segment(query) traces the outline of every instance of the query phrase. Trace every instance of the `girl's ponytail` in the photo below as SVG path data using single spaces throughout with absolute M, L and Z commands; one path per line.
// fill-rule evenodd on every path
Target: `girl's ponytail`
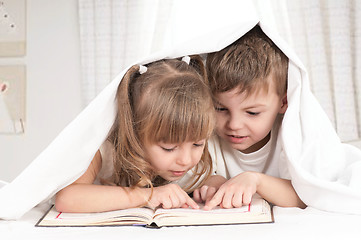
M 205 84 L 208 86 L 208 80 L 207 73 L 202 57 L 201 57 L 198 55 L 192 55 L 190 61 L 189 65 L 193 67 L 202 77 Z
M 115 149 L 114 164 L 114 176 L 113 174 L 114 181 L 117 185 L 121 185 L 125 184 L 129 186 L 143 186 L 151 184 L 149 177 L 151 171 L 148 163 L 144 159 L 144 155 L 143 148 L 134 129 L 134 117 L 133 94 L 132 86 L 136 80 L 136 78 L 140 76 L 139 65 L 134 65 L 127 71 L 118 87 L 117 94 L 117 98 L 118 111 L 115 123 L 114 124 L 109 139 L 113 144 Z

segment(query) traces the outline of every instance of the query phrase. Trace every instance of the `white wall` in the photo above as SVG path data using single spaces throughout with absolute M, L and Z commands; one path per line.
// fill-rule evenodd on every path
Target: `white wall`
M 80 66 L 77 0 L 63 0 L 59 1 L 49 0 L 29 0 L 27 4 L 27 52 L 25 58 L 7 59 L 0 59 L 0 64 L 25 64 L 27 69 L 26 110 L 26 124 L 25 133 L 21 135 L 0 135 L 0 180 L 12 181 L 57 135 L 81 110 L 80 79 Z

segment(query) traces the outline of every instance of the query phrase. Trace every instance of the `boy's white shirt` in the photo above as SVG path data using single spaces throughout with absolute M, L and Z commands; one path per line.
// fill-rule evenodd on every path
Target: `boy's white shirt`
M 171 33 L 168 40 L 169 46 L 162 50 L 142 60 L 136 61 L 135 64 L 144 64 L 164 58 L 174 58 L 194 54 L 202 54 L 220 50 L 233 42 L 259 23 L 262 29 L 289 58 L 288 89 L 288 109 L 284 116 L 278 138 L 283 150 L 280 154 L 285 160 L 294 188 L 303 202 L 309 206 L 323 210 L 337 212 L 361 214 L 361 151 L 355 147 L 341 143 L 329 120 L 310 90 L 307 73 L 303 65 L 292 49 L 258 16 L 251 0 L 227 0 L 223 1 L 213 0 L 184 0 L 174 2 L 172 14 L 173 18 L 169 23 Z M 51 198 L 56 192 L 70 184 L 80 177 L 87 169 L 94 155 L 106 138 L 115 118 L 116 112 L 115 94 L 119 83 L 129 67 L 120 73 L 53 141 L 15 180 L 0 189 L 0 219 L 17 219 L 36 205 Z

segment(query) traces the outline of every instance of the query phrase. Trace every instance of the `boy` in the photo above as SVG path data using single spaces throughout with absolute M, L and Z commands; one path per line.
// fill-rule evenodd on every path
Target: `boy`
M 288 59 L 282 52 L 262 31 L 260 27 L 256 26 L 233 44 L 218 52 L 207 54 L 207 69 L 209 77 L 209 82 L 214 98 L 217 119 L 216 130 L 217 135 L 210 142 L 209 150 L 213 160 L 217 175 L 211 177 L 204 186 L 194 192 L 194 198 L 198 201 L 206 201 L 205 209 L 211 209 L 219 204 L 225 208 L 239 207 L 250 203 L 253 194 L 257 193 L 263 198 L 276 205 L 286 207 L 299 207 L 304 208 L 305 204 L 300 200 L 291 183 L 286 166 L 282 162 L 282 152 L 281 145 L 277 140 L 278 131 L 282 121 L 282 117 L 287 108 L 287 87 Z

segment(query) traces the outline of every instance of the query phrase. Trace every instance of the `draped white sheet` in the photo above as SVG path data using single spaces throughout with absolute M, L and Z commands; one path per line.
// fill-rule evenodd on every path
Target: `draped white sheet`
M 160 49 L 166 42 L 167 35 L 166 31 L 171 12 L 172 1 L 146 0 L 78 0 L 79 14 L 79 23 L 81 46 L 82 88 L 83 102 L 85 106 L 122 70 L 137 59 L 141 59 Z
M 361 2 L 349 0 L 343 1 L 332 0 L 328 1 L 318 0 L 295 0 L 293 1 L 287 1 L 287 9 L 290 17 L 289 21 L 292 40 L 290 43 L 294 48 L 307 68 L 309 75 L 312 90 L 318 100 L 330 119 L 342 141 L 350 141 L 361 139 L 361 45 Z
M 299 55 L 309 73 L 311 89 L 330 119 L 342 141 L 347 142 L 361 139 L 361 26 L 360 22 L 361 10 L 361 2 L 348 0 L 344 1 L 300 0 L 289 1 L 283 0 L 253 0 L 257 12 L 261 19 L 291 45 Z M 168 39 L 177 29 L 170 29 L 169 24 L 176 9 L 177 0 L 164 1 L 154 0 L 79 0 L 79 15 L 81 38 L 81 45 L 83 101 L 85 107 L 118 73 L 132 62 L 143 58 L 160 49 L 169 43 Z M 187 16 L 192 19 L 192 15 Z
M 303 65 L 292 49 L 277 34 L 273 29 L 268 27 L 266 22 L 261 21 L 260 27 L 290 59 L 289 70 L 288 109 L 284 117 L 283 124 L 280 131 L 279 139 L 282 143 L 293 185 L 302 200 L 308 205 L 317 209 L 335 212 L 361 214 L 361 150 L 341 143 L 328 118 L 311 92 L 307 73 Z M 115 118 L 115 104 L 114 100 L 117 87 L 125 71 L 124 70 L 100 93 L 74 121 L 69 124 L 49 146 L 12 182 L 0 189 L 0 218 L 7 219 L 14 219 L 18 218 L 41 202 L 51 197 L 59 190 L 76 180 L 86 169 L 95 153 L 104 140 Z M 229 0 L 225 2 L 204 0 L 200 1 L 184 0 L 175 3 L 173 7 L 177 9 L 170 23 L 174 31 L 173 38 L 169 39 L 169 47 L 134 63 L 146 63 L 163 58 L 171 58 L 194 54 L 201 54 L 220 50 L 233 42 L 257 24 L 260 20 L 253 6 L 251 1 Z M 207 11 L 199 11 L 203 6 L 207 6 Z

